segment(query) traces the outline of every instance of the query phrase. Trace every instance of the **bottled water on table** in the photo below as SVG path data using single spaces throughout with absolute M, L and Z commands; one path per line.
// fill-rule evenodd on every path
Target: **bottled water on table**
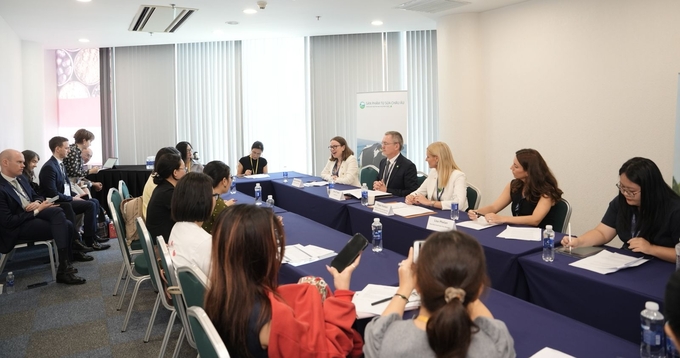
M 328 182 L 327 191 L 328 194 L 330 194 L 330 191 L 334 189 L 335 182 L 332 176 L 331 177 Z
M 546 229 L 543 232 L 543 250 L 542 257 L 543 261 L 548 262 L 554 262 L 554 244 L 555 234 L 553 230 L 552 225 L 546 225 Z
M 275 202 L 272 195 L 268 195 L 268 197 L 266 201 L 266 206 L 270 208 L 273 208 L 275 206 Z
M 372 247 L 373 252 L 379 252 L 383 251 L 383 242 L 382 229 L 382 225 L 379 218 L 374 218 L 374 221 L 371 226 L 372 235 L 373 243 L 373 249 Z
M 361 204 L 364 206 L 368 206 L 368 188 L 366 184 L 367 183 L 362 183 L 361 190 Z
M 641 332 L 640 355 L 641 358 L 660 358 L 665 357 L 665 345 L 664 322 L 664 317 L 659 311 L 659 306 L 656 302 L 648 301 L 645 305 L 645 309 L 641 312 L 640 317 Z
M 457 202 L 453 202 L 451 205 L 450 219 L 455 221 L 459 219 L 459 207 Z
M 262 189 L 260 183 L 256 183 L 255 190 L 254 188 L 255 200 L 255 205 L 262 205 Z
M 13 273 L 14 272 L 8 272 L 7 276 L 6 277 L 5 291 L 7 294 L 11 294 L 15 292 L 15 277 Z
M 283 171 L 283 182 L 286 183 L 288 182 L 288 173 L 287 168 L 288 167 L 284 166 Z
M 230 192 L 231 194 L 235 194 L 237 192 L 236 187 L 236 182 L 235 184 L 236 179 L 234 178 L 233 177 L 230 187 Z

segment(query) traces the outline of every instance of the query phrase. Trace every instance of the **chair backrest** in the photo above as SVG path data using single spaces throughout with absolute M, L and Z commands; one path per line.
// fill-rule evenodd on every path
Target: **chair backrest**
M 229 358 L 230 356 L 225 345 L 210 319 L 201 307 L 189 307 L 187 310 L 192 331 L 196 339 L 197 349 L 201 358 Z
M 419 188 L 422 184 L 427 178 L 428 177 L 427 174 L 421 171 L 418 171 L 417 174 L 417 179 Z
M 374 181 L 376 181 L 378 177 L 379 171 L 377 167 L 373 165 L 367 165 L 362 167 L 360 171 L 360 183 L 366 183 L 369 190 L 372 190 Z
M 128 267 L 131 264 L 132 260 L 127 242 L 126 240 L 125 229 L 122 219 L 120 208 L 120 204 L 122 203 L 122 197 L 116 188 L 110 188 L 108 193 L 107 200 L 116 232 L 121 251 L 123 255 L 125 263 Z
M 140 235 L 140 239 L 144 256 L 150 269 L 149 272 L 153 286 L 156 291 L 163 288 L 157 263 L 156 256 L 149 234 L 144 222 L 141 218 L 137 218 L 136 223 L 137 227 L 137 231 Z M 166 308 L 170 306 L 166 301 L 166 295 L 161 294 L 164 304 Z
M 128 188 L 126 184 L 123 180 L 119 180 L 119 182 L 118 189 L 121 194 L 123 199 L 127 199 L 132 197 L 129 192 Z
M 553 226 L 553 230 L 557 232 L 564 232 L 564 230 L 567 226 L 569 222 L 572 211 L 570 203 L 566 199 L 562 198 L 550 210 L 554 212 L 555 217 L 555 221 Z
M 468 208 L 466 211 L 472 209 L 470 210 L 474 210 L 478 209 L 481 201 L 481 193 L 479 189 L 473 185 L 469 183 L 467 183 L 468 186 L 466 196 L 467 196 Z
M 188 307 L 196 306 L 203 307 L 205 294 L 207 287 L 207 282 L 208 280 L 205 274 L 196 266 L 192 265 L 193 266 L 183 266 L 177 267 L 177 275 L 180 288 L 185 302 Z
M 169 286 L 179 287 L 177 278 L 177 274 L 166 243 L 162 236 L 157 236 L 157 244 L 161 261 L 161 265 L 164 271 Z M 187 307 L 184 301 L 181 293 L 176 293 L 172 292 L 173 300 L 173 304 L 180 317 L 183 326 L 187 332 L 187 339 L 190 345 L 195 348 L 196 346 L 188 321 L 186 313 L 186 309 Z

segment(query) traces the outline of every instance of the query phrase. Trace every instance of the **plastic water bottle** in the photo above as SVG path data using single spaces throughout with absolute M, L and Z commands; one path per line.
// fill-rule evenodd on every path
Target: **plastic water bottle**
M 272 195 L 268 195 L 268 197 L 266 201 L 266 207 L 270 208 L 274 208 L 275 204 L 275 202 Z
M 146 169 L 149 170 L 153 170 L 154 168 L 155 156 L 148 156 L 146 159 Z
M 287 168 L 285 165 L 283 168 L 283 182 L 286 183 L 288 182 L 288 173 Z
M 680 358 L 680 354 L 670 338 L 666 336 L 666 357 L 669 358 Z
M 373 252 L 379 252 L 383 251 L 383 242 L 382 229 L 382 225 L 379 218 L 375 218 L 371 226 L 372 230 L 373 248 L 372 247 Z
M 232 194 L 236 194 L 237 191 L 236 187 L 236 183 L 235 182 L 236 180 L 237 179 L 233 178 L 230 187 L 230 193 Z
M 455 221 L 459 219 L 459 207 L 457 202 L 452 202 L 451 205 L 450 219 Z
M 543 233 L 543 250 L 542 257 L 543 261 L 548 262 L 554 262 L 554 242 L 555 234 L 553 230 L 552 225 L 547 225 Z
M 327 188 L 327 193 L 330 194 L 331 190 L 335 189 L 334 188 L 335 182 L 332 176 L 331 177 L 329 180 Z
M 14 272 L 8 272 L 6 279 L 5 290 L 6 294 L 11 294 L 15 292 L 15 277 L 13 273 Z
M 680 243 L 679 243 L 675 245 L 676 261 L 676 270 L 680 270 Z
M 262 205 L 262 189 L 260 183 L 256 183 L 255 190 L 254 188 L 255 200 L 255 205 Z
M 641 358 L 660 358 L 665 357 L 664 317 L 659 311 L 659 306 L 656 302 L 648 301 L 645 305 L 645 309 L 640 313 L 641 332 L 640 355 Z
M 361 204 L 364 206 L 368 206 L 368 188 L 366 184 L 367 183 L 362 183 L 361 190 Z

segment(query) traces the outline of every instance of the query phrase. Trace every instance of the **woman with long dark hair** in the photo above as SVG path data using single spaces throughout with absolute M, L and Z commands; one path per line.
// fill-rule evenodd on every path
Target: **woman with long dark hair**
M 203 171 L 203 167 L 198 161 L 194 159 L 193 147 L 190 143 L 186 141 L 182 141 L 177 144 L 175 148 L 179 151 L 184 162 L 189 172 L 193 172 L 202 173 Z
M 571 237 L 565 236 L 562 240 L 562 245 L 575 247 L 604 245 L 609 242 L 617 235 L 624 243 L 623 248 L 657 257 L 666 261 L 675 262 L 676 258 L 674 247 L 678 242 L 680 235 L 680 196 L 672 190 L 664 180 L 659 169 L 654 162 L 647 158 L 635 157 L 625 162 L 619 170 L 618 194 L 609 204 L 608 208 L 601 221 L 595 228 L 578 237 Z
M 166 243 L 175 223 L 172 218 L 171 203 L 175 187 L 177 183 L 188 171 L 179 155 L 173 153 L 169 153 L 161 156 L 155 164 L 156 171 L 153 175 L 153 181 L 157 185 L 152 194 L 147 208 L 146 219 L 147 228 L 155 244 L 157 236 L 162 236 Z
M 487 308 L 479 299 L 487 282 L 485 258 L 482 247 L 472 236 L 456 231 L 432 233 L 421 247 L 417 263 L 413 263 L 413 249 L 410 250 L 408 258 L 401 263 L 399 269 L 399 288 L 380 317 L 376 318 L 366 326 L 364 353 L 366 358 L 381 357 L 481 357 L 487 358 L 515 357 L 514 342 L 504 322 L 495 319 Z M 417 317 L 412 320 L 402 320 L 405 307 L 413 288 L 420 294 L 421 306 Z
M 279 286 L 277 281 L 286 242 L 282 224 L 270 210 L 252 205 L 235 205 L 223 210 L 214 226 L 212 254 L 209 282 L 204 305 L 206 312 L 233 357 L 336 357 L 357 356 L 361 354 L 361 339 L 351 327 L 356 317 L 356 311 L 352 302 L 353 292 L 348 289 L 352 273 L 359 262 L 359 258 L 339 274 L 335 268 L 327 268 L 334 278 L 335 294 L 324 288 L 325 302 L 318 287 L 307 284 L 292 284 Z
M 38 184 L 35 180 L 35 175 L 34 171 L 38 164 L 40 160 L 40 156 L 35 152 L 31 150 L 25 150 L 21 153 L 25 156 L 24 157 L 25 166 L 23 170 L 23 175 L 27 178 L 29 183 L 33 189 L 36 193 L 41 192 Z
M 535 226 L 543 228 L 547 225 L 555 225 L 555 215 L 552 209 L 561 198 L 563 192 L 558 187 L 557 181 L 539 152 L 533 149 L 522 149 L 517 152 L 510 169 L 514 178 L 504 189 L 500 196 L 490 205 L 481 208 L 477 210 L 469 210 L 468 214 L 471 220 L 476 220 L 479 213 L 483 214 L 489 223 L 503 224 L 501 223 Z M 496 214 L 511 204 L 512 216 L 502 216 Z
M 213 210 L 209 218 L 203 222 L 202 227 L 207 233 L 212 234 L 214 223 L 218 215 L 229 206 L 234 205 L 235 201 L 234 199 L 226 200 L 222 199 L 221 196 L 229 191 L 231 186 L 232 181 L 230 167 L 222 161 L 212 161 L 207 163 L 203 170 L 203 173 L 208 175 L 212 180 L 213 194 L 216 194 L 216 202 Z

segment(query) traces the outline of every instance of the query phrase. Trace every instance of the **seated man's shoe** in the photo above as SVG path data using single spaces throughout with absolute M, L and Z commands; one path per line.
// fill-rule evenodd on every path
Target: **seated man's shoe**
M 71 262 L 68 262 L 68 263 L 65 269 L 64 270 L 65 273 L 75 274 L 78 273 L 78 269 L 73 266 Z
M 94 241 L 98 242 L 99 243 L 106 243 L 110 240 L 108 238 L 104 238 L 97 235 L 94 237 Z
M 93 248 L 86 246 L 80 241 L 79 240 L 75 240 L 72 244 L 72 249 L 73 247 L 74 252 L 92 252 L 93 250 Z
M 72 285 L 77 285 L 86 283 L 85 279 L 75 275 L 73 273 L 61 272 L 56 274 L 56 279 L 57 283 L 62 283 Z
M 75 251 L 74 253 L 73 251 L 73 261 L 80 262 L 85 262 L 94 260 L 94 258 L 93 257 L 82 252 Z
M 110 245 L 106 244 L 101 244 L 97 242 L 93 242 L 89 247 L 96 251 L 100 251 L 105 250 L 110 248 Z

